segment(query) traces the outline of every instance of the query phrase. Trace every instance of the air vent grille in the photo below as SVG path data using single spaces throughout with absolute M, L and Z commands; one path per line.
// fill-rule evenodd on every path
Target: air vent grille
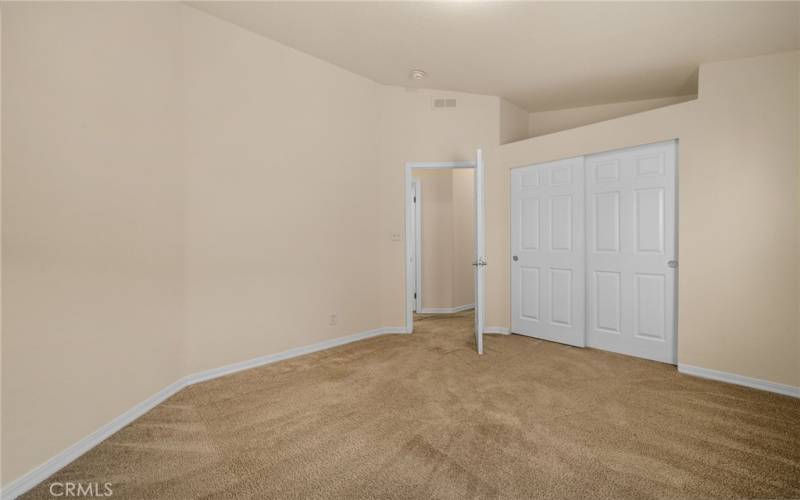
M 457 101 L 453 98 L 433 98 L 433 108 L 453 108 L 457 106 Z

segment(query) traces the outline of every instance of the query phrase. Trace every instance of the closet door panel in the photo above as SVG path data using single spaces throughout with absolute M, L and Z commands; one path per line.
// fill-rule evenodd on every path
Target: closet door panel
M 512 332 L 577 346 L 585 346 L 585 231 L 584 227 L 585 207 L 583 157 L 515 169 L 511 173 L 512 228 L 511 232 Z
M 587 231 L 587 264 L 588 272 L 587 307 L 589 320 L 587 324 L 588 344 L 593 347 L 669 363 L 676 363 L 675 334 L 675 268 L 672 264 L 676 262 L 675 227 L 676 220 L 675 199 L 676 143 L 670 142 L 618 150 L 586 157 Z

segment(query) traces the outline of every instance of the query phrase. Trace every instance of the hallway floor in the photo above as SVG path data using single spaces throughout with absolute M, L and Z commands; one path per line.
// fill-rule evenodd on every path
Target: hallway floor
M 186 388 L 101 444 L 31 491 L 25 498 L 49 498 L 50 481 L 111 482 L 115 498 L 487 498 L 800 497 L 800 400 L 678 374 L 673 366 L 590 349 L 580 349 L 520 336 L 486 335 L 484 356 L 475 354 L 471 310 L 459 314 L 418 316 L 414 335 L 386 335 L 242 372 Z

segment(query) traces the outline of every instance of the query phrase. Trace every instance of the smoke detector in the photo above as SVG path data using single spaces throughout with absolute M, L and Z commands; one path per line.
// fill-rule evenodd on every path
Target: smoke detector
M 424 79 L 427 75 L 428 74 L 424 71 L 419 69 L 413 69 L 410 71 L 409 78 L 412 80 L 420 80 Z

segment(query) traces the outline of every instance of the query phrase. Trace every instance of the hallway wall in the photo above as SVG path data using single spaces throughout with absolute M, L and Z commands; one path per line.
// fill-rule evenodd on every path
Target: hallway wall
M 453 218 L 454 234 L 453 265 L 455 270 L 453 278 L 453 302 L 454 306 L 474 304 L 475 283 L 473 261 L 474 263 L 475 227 L 475 194 L 474 185 L 475 181 L 473 169 L 458 169 L 453 171 Z
M 438 308 L 451 309 L 474 304 L 474 273 L 472 264 L 474 251 L 474 173 L 472 169 L 419 169 L 413 175 L 420 180 L 422 196 L 417 198 L 421 204 L 422 234 L 422 301 L 417 305 L 423 313 L 425 309 Z

